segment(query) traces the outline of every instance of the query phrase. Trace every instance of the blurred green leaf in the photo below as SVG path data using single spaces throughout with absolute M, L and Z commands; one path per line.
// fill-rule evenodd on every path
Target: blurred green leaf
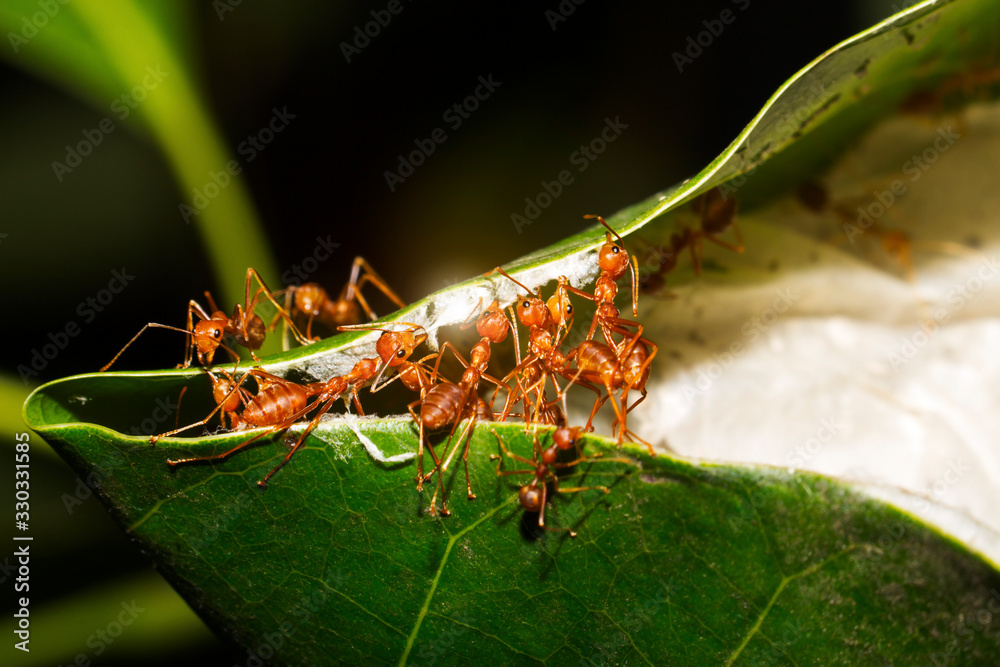
M 56 603 L 30 607 L 31 634 L 30 652 L 24 653 L 7 644 L 4 648 L 5 664 L 17 664 L 23 667 L 73 664 L 81 654 L 93 663 L 114 644 L 115 655 L 138 661 L 152 652 L 174 650 L 183 645 L 194 646 L 211 640 L 211 635 L 186 603 L 157 573 L 121 578 L 113 584 L 83 590 Z M 8 620 L 4 624 L 5 633 L 14 637 L 15 623 Z M 95 625 L 95 617 L 104 621 L 99 627 Z M 120 627 L 126 627 L 129 631 L 121 632 Z
M 20 379 L 5 375 L 0 375 L 0 428 L 5 433 L 12 433 L 22 432 L 25 426 L 22 414 L 21 408 L 34 387 L 26 386 Z M 53 449 L 42 442 L 36 442 L 38 448 L 34 450 L 47 458 L 58 459 Z M 15 439 L 8 439 L 5 444 L 12 450 L 16 443 Z
M 188 30 L 188 3 L 145 3 L 132 0 L 78 0 L 65 4 L 51 2 L 51 17 L 31 0 L 17 0 L 0 8 L 0 27 L 8 36 L 12 49 L 0 51 L 12 64 L 29 69 L 84 97 L 113 124 L 135 118 L 152 134 L 176 176 L 181 194 L 178 200 L 178 224 L 195 224 L 210 256 L 223 303 L 243 302 L 245 269 L 253 265 L 269 283 L 277 284 L 278 273 L 249 195 L 239 173 L 242 168 L 218 131 L 195 81 L 184 33 Z

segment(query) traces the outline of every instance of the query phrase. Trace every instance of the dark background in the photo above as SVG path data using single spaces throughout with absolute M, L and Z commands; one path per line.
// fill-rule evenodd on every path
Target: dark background
M 407 302 L 516 258 L 582 228 L 584 213 L 611 214 L 699 171 L 728 145 L 782 83 L 822 52 L 893 12 L 892 2 L 865 3 L 864 14 L 849 3 L 809 7 L 797 2 L 605 3 L 584 1 L 553 29 L 545 12 L 561 6 L 555 0 L 512 7 L 487 3 L 432 3 L 402 0 L 403 10 L 347 63 L 341 45 L 388 3 L 244 2 L 220 18 L 211 2 L 200 3 L 187 30 L 193 63 L 230 150 L 266 125 L 277 107 L 296 117 L 243 171 L 281 272 L 314 253 L 317 235 L 341 244 L 310 278 L 339 291 L 354 255 L 364 255 Z M 136 128 L 107 135 L 104 144 L 59 184 L 50 165 L 108 113 L 4 63 L 0 68 L 0 231 L 9 235 L 0 244 L 8 329 L 13 338 L 2 366 L 19 384 L 15 369 L 76 315 L 77 304 L 106 286 L 112 269 L 125 268 L 137 278 L 34 379 L 38 383 L 99 368 L 147 321 L 183 326 L 186 302 L 213 287 L 206 257 L 177 209 L 191 194 L 179 189 L 156 146 Z M 35 561 L 36 605 L 115 575 L 151 566 L 90 500 L 94 528 L 82 552 Z M 183 343 L 166 331 L 131 350 L 121 368 L 167 368 L 179 362 Z M 565 168 L 576 180 L 530 225 L 517 232 L 510 218 Z M 440 126 L 449 137 L 392 193 L 383 174 Z M 618 118 L 629 127 L 581 174 L 570 162 L 570 154 L 599 135 L 607 118 Z M 441 118 L 447 109 L 474 92 L 479 76 L 491 76 L 502 85 L 456 130 Z M 673 57 L 728 8 L 736 17 L 680 73 Z M 159 664 L 222 664 L 228 655 L 219 647 L 200 647 L 191 655 L 165 654 Z M 69 469 L 53 462 L 44 494 L 54 500 L 76 484 Z

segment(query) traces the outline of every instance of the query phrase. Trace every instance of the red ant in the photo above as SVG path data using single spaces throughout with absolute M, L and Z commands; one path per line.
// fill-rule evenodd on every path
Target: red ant
M 656 260 L 660 265 L 657 273 L 647 277 L 642 286 L 645 291 L 656 291 L 665 284 L 665 276 L 676 268 L 678 259 L 685 249 L 690 252 L 695 275 L 700 275 L 702 268 L 702 252 L 703 240 L 707 240 L 729 250 L 740 253 L 744 252 L 745 246 L 736 222 L 737 200 L 733 197 L 726 197 L 720 188 L 716 187 L 692 201 L 692 206 L 699 217 L 698 225 L 694 228 L 685 226 L 671 235 L 668 248 L 660 252 L 655 252 Z M 737 240 L 735 244 L 727 242 L 719 237 L 731 227 Z
M 536 431 L 534 435 L 534 454 L 533 459 L 524 458 L 508 450 L 497 433 L 492 432 L 505 456 L 533 467 L 529 470 L 501 470 L 503 457 L 495 454 L 490 456 L 491 460 L 497 460 L 497 476 L 531 474 L 535 477 L 519 489 L 519 500 L 525 511 L 538 513 L 538 524 L 541 529 L 553 532 L 567 531 L 572 538 L 578 534 L 569 528 L 555 529 L 545 526 L 545 509 L 548 496 L 548 482 L 552 483 L 554 492 L 570 493 L 588 490 L 599 490 L 607 494 L 611 491 L 605 486 L 568 487 L 559 485 L 558 477 L 552 470 L 572 467 L 593 459 L 580 455 L 574 461 L 558 462 L 559 452 L 576 448 L 580 432 L 578 428 L 561 427 L 554 430 L 552 436 L 553 444 L 541 451 Z M 607 461 L 614 461 L 628 463 L 626 459 L 601 459 Z
M 268 481 L 297 451 L 325 413 L 329 411 L 337 399 L 349 391 L 358 414 L 364 414 L 358 398 L 358 390 L 367 382 L 381 375 L 385 368 L 402 364 L 427 337 L 421 326 L 407 323 L 398 323 L 410 326 L 409 330 L 397 332 L 382 329 L 383 333 L 379 340 L 379 358 L 360 359 L 349 373 L 321 382 L 301 385 L 267 373 L 257 367 L 246 374 L 229 394 L 220 395 L 216 392 L 217 408 L 201 423 L 205 423 L 219 410 L 234 412 L 231 396 L 250 375 L 258 382 L 258 394 L 245 406 L 235 423 L 235 430 L 268 427 L 263 432 L 218 455 L 167 461 L 171 467 L 187 463 L 222 460 L 264 437 L 287 429 L 318 406 L 318 411 L 283 460 L 257 484 L 266 490 Z M 178 432 L 172 432 L 151 438 L 152 443 L 158 438 Z
M 975 100 L 977 96 L 981 99 L 987 98 L 1000 82 L 1000 67 L 992 64 L 985 65 L 980 61 L 936 84 L 933 89 L 918 89 L 907 97 L 898 107 L 901 112 L 910 116 L 925 117 L 933 117 L 942 115 L 948 110 L 957 110 Z M 966 120 L 960 111 L 955 119 L 960 133 L 965 133 Z
M 465 369 L 458 384 L 445 381 L 433 386 L 416 401 L 408 405 L 408 409 L 419 426 L 418 475 L 416 479 L 418 491 L 422 490 L 423 483 L 437 471 L 439 476 L 438 490 L 432 498 L 430 512 L 435 515 L 437 492 L 442 494 L 442 515 L 448 517 L 442 477 L 455 454 L 464 441 L 463 457 L 469 501 L 475 499 L 468 471 L 468 456 L 472 430 L 477 421 L 493 421 L 494 415 L 488 404 L 477 395 L 479 384 L 483 378 L 501 388 L 510 388 L 486 373 L 491 354 L 491 345 L 503 342 L 512 326 L 496 300 L 477 317 L 477 331 L 481 337 L 470 352 L 470 362 L 466 361 L 451 343 L 445 342 L 434 366 L 432 378 L 436 378 L 444 351 L 449 348 Z M 436 467 L 428 474 L 423 474 L 423 458 L 425 434 L 453 424 L 447 442 L 451 442 L 458 425 L 462 419 L 468 419 L 468 423 L 451 449 L 450 455 L 439 459 L 430 445 L 428 446 Z M 413 408 L 420 405 L 419 416 Z M 482 306 L 480 301 L 476 309 Z
M 365 283 L 372 283 L 387 297 L 400 308 L 404 308 L 405 304 L 363 258 L 359 256 L 354 259 L 350 278 L 341 291 L 337 299 L 331 299 L 325 289 L 316 283 L 308 283 L 298 286 L 290 286 L 284 290 L 286 297 L 285 304 L 289 307 L 293 317 L 300 314 L 307 316 L 306 337 L 312 339 L 311 329 L 314 319 L 335 330 L 344 325 L 351 325 L 361 322 L 361 309 L 369 320 L 377 320 L 376 316 L 361 293 L 361 289 Z M 272 326 L 278 322 L 276 318 Z
M 612 429 L 621 424 L 618 437 L 619 444 L 626 437 L 645 446 L 651 456 L 655 456 L 656 452 L 651 444 L 639 437 L 627 428 L 626 417 L 647 395 L 646 384 L 650 375 L 650 364 L 656 353 L 655 345 L 651 353 L 644 339 L 640 339 L 632 348 L 624 359 L 619 358 L 619 366 L 608 376 L 607 369 L 610 364 L 608 352 L 600 343 L 597 347 L 581 345 L 577 352 L 577 373 L 593 382 L 599 380 L 609 392 L 595 403 L 586 427 L 588 431 L 597 412 L 604 403 L 613 398 L 613 390 L 621 388 L 620 409 L 617 402 L 611 402 L 617 416 L 612 425 Z M 626 404 L 628 393 L 633 390 L 641 391 L 640 397 L 631 405 Z
M 583 218 L 595 218 L 607 229 L 606 240 L 599 253 L 598 262 L 601 274 L 596 282 L 593 296 L 583 291 L 568 286 L 569 291 L 594 301 L 598 306 L 587 338 L 592 337 L 598 321 L 610 321 L 618 317 L 619 312 L 613 303 L 618 291 L 617 281 L 622 278 L 627 270 L 631 270 L 632 296 L 632 308 L 633 316 L 638 316 L 637 303 L 638 294 L 637 259 L 626 252 L 622 237 L 608 225 L 604 218 L 598 215 L 588 214 Z M 619 243 L 613 243 L 612 234 L 618 239 Z
M 597 308 L 586 339 L 592 338 L 599 323 L 608 345 L 616 351 L 619 363 L 624 363 L 626 359 L 632 358 L 637 348 L 642 347 L 644 351 L 636 353 L 635 360 L 640 358 L 648 364 L 656 354 L 658 349 L 656 345 L 642 336 L 643 326 L 638 322 L 619 318 L 620 312 L 614 302 L 618 292 L 617 281 L 624 276 L 626 270 L 631 269 L 633 303 L 632 301 L 633 316 L 637 315 L 637 281 L 635 256 L 630 257 L 625 250 L 623 240 L 606 222 L 601 216 L 588 215 L 584 218 L 597 218 L 606 229 L 606 241 L 599 254 L 599 266 L 601 273 L 595 284 L 593 295 L 568 285 L 565 277 L 559 277 L 560 288 L 595 302 Z M 623 337 L 622 342 L 616 342 L 612 336 L 616 333 Z M 612 234 L 618 239 L 619 243 L 613 243 Z
M 610 399 L 616 415 L 615 425 L 621 424 L 617 438 L 619 445 L 623 442 L 626 434 L 632 434 L 627 428 L 627 415 L 630 410 L 626 405 L 627 392 L 642 385 L 643 399 L 645 395 L 645 383 L 648 378 L 648 369 L 653 356 L 649 354 L 643 342 L 632 346 L 628 357 L 623 361 L 614 349 L 602 343 L 586 340 L 567 354 L 567 361 L 575 361 L 576 368 L 567 367 L 561 374 L 569 379 L 571 383 L 589 388 L 598 394 L 585 429 L 589 431 L 596 415 L 601 406 Z M 657 453 L 649 443 L 637 438 L 646 446 L 651 457 Z M 620 402 L 614 399 L 614 393 L 619 389 L 623 390 Z M 603 386 L 607 392 L 606 396 L 601 395 L 598 385 Z
M 587 423 L 588 430 L 601 405 L 611 397 L 615 388 L 622 388 L 621 407 L 612 403 L 621 427 L 618 438 L 619 444 L 627 434 L 645 444 L 651 455 L 655 455 L 653 447 L 627 430 L 626 415 L 645 398 L 650 365 L 659 348 L 652 342 L 642 336 L 643 328 L 641 323 L 620 318 L 620 311 L 614 303 L 618 288 L 617 282 L 629 268 L 632 273 L 633 314 L 637 316 L 637 282 L 636 259 L 626 253 L 623 239 L 606 222 L 601 216 L 587 214 L 586 218 L 595 218 L 607 229 L 606 240 L 599 254 L 600 275 L 596 282 L 593 295 L 567 285 L 565 277 L 560 277 L 560 286 L 572 293 L 596 302 L 597 308 L 586 340 L 566 356 L 569 360 L 575 359 L 578 369 L 573 381 L 580 377 L 595 383 L 599 380 L 608 391 L 608 395 L 597 400 Z M 590 341 L 599 323 L 608 347 Z M 627 406 L 627 394 L 632 389 L 638 389 L 643 395 L 631 406 Z M 703 230 L 711 230 L 716 228 L 704 223 L 712 216 L 703 215 Z M 614 341 L 613 334 L 619 334 L 623 339 L 619 342 Z M 733 203 L 731 213 L 735 213 L 735 199 L 729 199 Z M 705 208 L 719 204 L 704 203 Z M 612 234 L 617 238 L 619 243 L 613 243 Z
M 702 263 L 702 239 L 707 240 L 734 252 L 741 253 L 746 249 L 736 221 L 737 201 L 734 197 L 726 197 L 720 188 L 716 187 L 708 191 L 693 202 L 693 206 L 701 218 L 698 228 L 685 227 L 681 234 L 688 239 L 685 244 L 691 253 L 695 274 L 700 276 Z M 736 238 L 736 244 L 731 244 L 718 237 L 731 227 Z
M 520 361 L 503 380 L 504 385 L 511 379 L 516 379 L 525 403 L 524 411 L 525 421 L 530 422 L 529 394 L 533 389 L 539 397 L 539 402 L 544 402 L 544 381 L 555 376 L 566 364 L 565 355 L 558 349 L 564 333 L 572 323 L 573 309 L 568 296 L 565 283 L 561 282 L 556 292 L 547 302 L 543 301 L 540 286 L 537 295 L 498 266 L 492 273 L 499 273 L 526 291 L 526 295 L 519 298 L 516 308 L 517 318 L 528 330 L 528 344 L 529 356 Z M 504 421 L 510 412 L 515 395 L 509 391 L 499 421 Z M 527 380 L 527 388 L 522 384 L 522 380 Z M 494 392 L 493 402 L 497 398 Z
M 885 255 L 900 266 L 907 280 L 912 284 L 918 283 L 913 254 L 914 247 L 919 246 L 962 257 L 979 257 L 975 252 L 960 244 L 947 241 L 914 241 L 906 231 L 887 227 L 872 221 L 867 228 L 858 227 L 858 220 L 852 207 L 859 199 L 851 203 L 832 201 L 827 189 L 820 183 L 812 181 L 805 181 L 796 188 L 796 196 L 800 204 L 814 214 L 821 215 L 828 211 L 841 220 L 844 231 L 848 233 L 847 239 L 854 243 L 854 236 L 860 236 L 867 233 L 877 241 Z M 832 241 L 837 244 L 843 243 L 844 238 L 839 235 Z
M 208 314 L 197 301 L 190 299 L 187 314 L 187 328 L 183 329 L 156 323 L 147 323 L 100 371 L 105 371 L 110 368 L 125 350 L 148 328 L 160 328 L 179 331 L 188 335 L 184 362 L 179 368 L 190 367 L 195 354 L 200 365 L 211 364 L 217 349 L 222 346 L 236 361 L 240 357 L 223 342 L 224 334 L 231 334 L 239 344 L 249 349 L 255 361 L 259 361 L 253 351 L 261 347 L 266 336 L 266 326 L 255 310 L 262 295 L 278 309 L 278 317 L 284 318 L 299 341 L 304 344 L 311 342 L 304 338 L 295 326 L 290 317 L 278 303 L 255 269 L 247 268 L 244 304 L 237 304 L 231 317 L 218 309 L 209 292 L 205 292 L 212 314 Z M 259 287 L 251 300 L 251 279 L 256 279 Z M 200 319 L 196 324 L 193 320 L 194 314 Z

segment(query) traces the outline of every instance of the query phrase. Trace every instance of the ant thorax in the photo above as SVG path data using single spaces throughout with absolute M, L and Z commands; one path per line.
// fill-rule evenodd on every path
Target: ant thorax
M 596 282 L 594 293 L 595 298 L 600 302 L 611 302 L 616 298 L 618 290 L 617 284 L 611 276 L 603 273 Z

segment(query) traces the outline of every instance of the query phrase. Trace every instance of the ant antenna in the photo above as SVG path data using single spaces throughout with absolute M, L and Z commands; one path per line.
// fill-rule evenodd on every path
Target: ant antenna
M 605 220 L 602 216 L 593 214 L 587 214 L 583 216 L 586 219 L 597 219 L 609 232 L 615 236 L 622 245 L 624 245 L 624 242 L 622 238 Z
M 534 292 L 528 288 L 522 283 L 517 280 L 510 275 L 501 268 L 499 266 L 493 271 L 484 275 L 488 276 L 498 272 L 512 281 L 526 291 L 528 295 L 534 295 Z
M 402 331 L 395 331 L 387 329 L 374 323 L 362 323 L 364 324 L 346 325 L 337 326 L 337 330 L 342 332 L 353 331 L 381 331 L 384 333 L 399 333 Z M 402 321 L 386 322 L 385 325 L 403 325 L 414 332 L 418 331 L 425 331 L 423 325 Z M 422 335 L 426 336 L 426 332 Z
M 176 331 L 192 337 L 196 334 L 189 330 L 162 324 L 154 323 L 148 323 L 117 353 L 111 361 L 100 369 L 99 372 L 104 372 L 111 367 L 130 345 L 136 341 L 148 328 L 158 328 Z M 237 359 L 240 357 L 230 348 L 220 341 L 219 346 L 229 352 Z

